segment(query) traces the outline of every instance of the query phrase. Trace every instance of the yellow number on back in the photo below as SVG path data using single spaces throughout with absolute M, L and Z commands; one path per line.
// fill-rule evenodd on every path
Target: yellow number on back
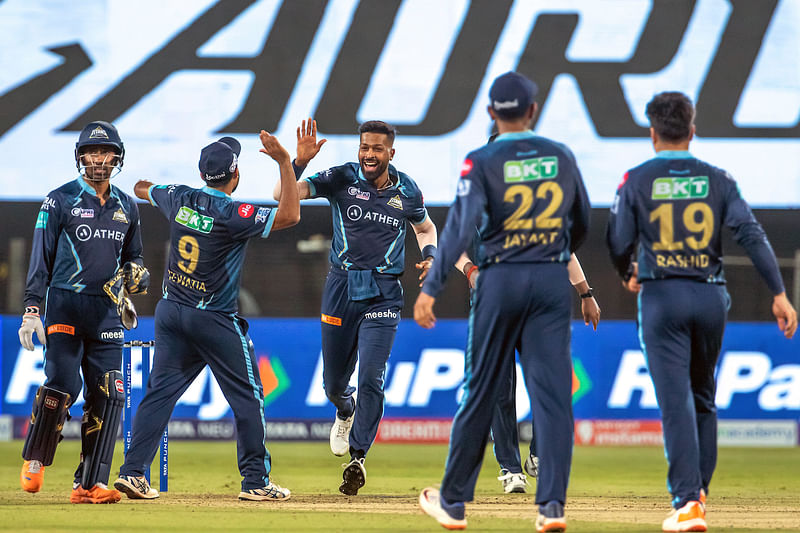
M 178 267 L 187 274 L 191 274 L 195 271 L 199 257 L 200 251 L 199 245 L 197 239 L 189 235 L 181 237 L 178 243 L 178 249 L 179 255 L 186 261 L 178 261 Z
M 534 220 L 527 216 L 534 202 L 534 194 L 532 188 L 526 185 L 514 185 L 505 190 L 504 201 L 508 203 L 514 203 L 517 197 L 521 197 L 519 205 L 515 210 L 504 222 L 504 230 L 530 230 L 534 228 Z M 545 199 L 550 195 L 550 201 L 542 212 L 536 216 L 535 223 L 537 229 L 546 229 L 561 228 L 563 223 L 561 217 L 551 216 L 556 212 L 563 202 L 563 190 L 557 182 L 547 181 L 540 184 L 536 190 L 535 199 Z
M 713 235 L 714 227 L 714 219 L 712 209 L 706 202 L 693 202 L 684 209 L 682 217 L 683 224 L 689 232 L 702 234 L 700 239 L 694 236 L 690 236 L 685 239 L 686 244 L 691 248 L 697 250 L 707 247 Z M 674 228 L 673 203 L 665 203 L 660 205 L 650 213 L 650 222 L 659 222 L 659 242 L 653 243 L 653 251 L 669 251 L 680 250 L 684 248 L 684 242 L 674 242 Z M 696 219 L 699 213 L 700 219 Z
M 563 203 L 563 191 L 557 182 L 544 182 L 537 188 L 536 197 L 544 199 L 550 194 L 552 199 L 543 212 L 536 217 L 536 224 L 537 228 L 545 229 L 562 228 L 562 217 L 551 217 Z
M 533 192 L 530 187 L 523 185 L 513 185 L 506 190 L 504 196 L 504 202 L 513 203 L 518 195 L 521 197 L 520 203 L 516 210 L 504 221 L 504 229 L 509 230 L 532 229 L 534 221 L 530 218 L 522 218 L 530 209 L 533 203 Z

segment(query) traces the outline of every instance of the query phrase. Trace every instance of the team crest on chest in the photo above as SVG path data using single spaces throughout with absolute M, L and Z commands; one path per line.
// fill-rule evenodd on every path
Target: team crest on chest
M 129 222 L 125 214 L 121 208 L 120 208 L 113 214 L 112 219 L 114 221 L 123 223 L 127 223 Z
M 403 209 L 403 205 L 399 195 L 397 195 L 393 197 L 387 202 L 388 205 L 397 209 L 401 210 Z

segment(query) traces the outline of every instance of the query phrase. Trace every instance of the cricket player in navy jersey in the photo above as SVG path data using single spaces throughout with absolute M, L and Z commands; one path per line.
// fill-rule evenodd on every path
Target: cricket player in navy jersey
M 142 265 L 142 249 L 138 209 L 134 200 L 109 182 L 122 168 L 125 153 L 123 143 L 116 128 L 107 122 L 97 121 L 86 125 L 80 133 L 75 149 L 75 160 L 80 176 L 49 193 L 42 204 L 36 222 L 24 301 L 25 311 L 19 333 L 20 342 L 25 349 L 34 350 L 33 332 L 45 346 L 45 383 L 38 389 L 23 450 L 22 489 L 35 494 L 42 488 L 45 467 L 51 465 L 68 411 L 81 391 L 81 368 L 83 372 L 84 413 L 81 428 L 82 451 L 80 463 L 75 473 L 70 502 L 75 503 L 115 503 L 120 500 L 119 492 L 107 487 L 124 396 L 120 371 L 123 339 L 123 314 L 126 328 L 134 325 L 136 312 L 126 294 L 145 293 L 149 282 L 149 275 Z M 45 311 L 43 324 L 39 314 L 42 307 Z
M 538 476 L 538 457 L 536 453 L 535 428 L 531 425 L 532 435 L 528 455 L 523 465 L 520 457 L 516 410 L 516 372 L 514 368 L 507 382 L 507 386 L 496 404 L 491 427 L 494 455 L 500 467 L 500 474 L 498 478 L 505 493 L 523 493 L 527 491 L 528 482 L 525 474 L 533 478 Z M 577 256 L 573 253 L 567 266 L 570 282 L 581 300 L 581 312 L 586 325 L 591 324 L 596 331 L 600 316 L 600 309 L 592 289 L 589 285 Z M 479 267 L 469 258 L 478 256 L 480 244 L 480 235 L 478 232 L 469 255 L 463 252 L 454 266 L 467 278 L 470 289 L 474 291 L 479 274 Z
M 514 366 L 514 349 L 518 350 L 531 405 L 539 464 L 536 502 L 539 506 L 537 531 L 563 531 L 566 527 L 564 512 L 573 441 L 573 420 L 571 399 L 572 367 L 570 355 L 570 301 L 567 262 L 587 235 L 590 206 L 578 167 L 570 150 L 562 144 L 535 135 L 527 128 L 537 109 L 534 83 L 518 73 L 510 72 L 495 79 L 490 90 L 489 114 L 497 123 L 499 134 L 495 141 L 469 153 L 463 165 L 454 204 L 449 211 L 438 254 L 415 305 L 414 318 L 422 327 L 431 328 L 435 323 L 433 305 L 444 284 L 448 271 L 472 240 L 476 225 L 480 229 L 482 240 L 482 259 L 469 322 L 465 391 L 453 423 L 448 457 L 440 490 L 426 487 L 419 498 L 421 508 L 448 529 L 465 529 L 464 502 L 472 500 L 495 408 Z
M 393 126 L 381 121 L 368 121 L 359 126 L 360 142 L 357 162 L 337 166 L 298 181 L 296 186 L 300 198 L 327 198 L 331 206 L 334 232 L 330 254 L 330 267 L 322 298 L 321 320 L 324 386 L 327 396 L 337 409 L 330 436 L 331 451 L 338 457 L 350 452 L 351 460 L 344 465 L 343 480 L 338 490 L 347 495 L 355 495 L 366 482 L 365 458 L 375 438 L 383 413 L 385 372 L 403 306 L 403 294 L 399 279 L 405 268 L 404 245 L 407 222 L 413 227 L 423 258 L 416 266 L 425 275 L 436 252 L 437 235 L 435 226 L 428 216 L 420 189 L 413 180 L 389 164 L 395 153 L 393 146 L 396 132 Z M 298 129 L 298 154 L 294 163 L 298 178 L 307 164 L 319 151 L 324 140 L 316 142 L 316 123 L 310 119 Z M 349 381 L 358 360 L 359 366 L 357 401 Z M 275 199 L 281 198 L 281 190 L 275 188 Z
M 618 189 L 608 223 L 607 240 L 614 265 L 628 289 L 638 293 L 639 337 L 654 384 L 661 415 L 668 468 L 668 485 L 674 510 L 663 523 L 663 531 L 706 531 L 705 502 L 717 458 L 717 426 L 714 371 L 721 346 L 730 301 L 723 272 L 721 240 L 722 226 L 731 228 L 735 241 L 744 248 L 773 295 L 772 311 L 784 336 L 791 339 L 797 327 L 797 314 L 787 298 L 775 256 L 763 230 L 740 193 L 736 183 L 727 172 L 693 157 L 688 149 L 695 132 L 693 104 L 687 96 L 676 91 L 657 94 L 646 107 L 656 157 L 626 172 Z
M 252 237 L 266 238 L 273 231 L 293 226 L 300 220 L 299 201 L 293 190 L 283 197 L 276 209 L 235 201 L 230 197 L 240 182 L 238 159 L 241 148 L 236 139 L 225 137 L 202 148 L 199 164 L 200 173 L 207 186 L 198 189 L 183 185 L 155 185 L 145 180 L 135 185 L 136 196 L 148 200 L 166 216 L 170 224 L 170 252 L 163 282 L 163 297 L 157 305 L 155 317 L 155 340 L 157 349 L 144 397 L 134 417 L 131 445 L 114 486 L 136 500 L 158 498 L 158 492 L 149 485 L 143 473 L 154 457 L 162 434 L 177 401 L 205 367 L 209 366 L 233 412 L 236 426 L 239 471 L 243 479 L 238 499 L 248 501 L 281 501 L 290 498 L 290 491 L 270 480 L 271 458 L 265 446 L 266 428 L 263 391 L 253 344 L 248 334 L 248 323 L 237 314 L 240 279 L 247 242 Z M 295 181 L 290 156 L 274 136 L 262 130 L 259 136 L 265 153 L 279 164 L 281 180 L 294 186 Z

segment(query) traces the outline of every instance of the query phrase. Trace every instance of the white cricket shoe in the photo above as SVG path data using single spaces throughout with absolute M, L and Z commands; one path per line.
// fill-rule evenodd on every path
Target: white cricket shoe
M 442 505 L 440 491 L 434 488 L 430 487 L 423 489 L 419 497 L 419 504 L 422 510 L 437 521 L 440 525 L 449 530 L 457 530 L 466 529 L 467 525 L 467 521 L 464 515 L 464 507 L 463 503 L 452 505 L 449 513 Z
M 289 499 L 291 495 L 291 490 L 279 486 L 270 479 L 267 486 L 260 488 L 241 491 L 238 497 L 239 500 L 246 501 L 284 501 Z
M 156 489 L 152 488 L 147 480 L 144 476 L 136 476 L 120 475 L 118 479 L 114 482 L 114 488 L 124 493 L 131 499 L 154 499 L 159 497 L 159 493 Z
M 337 456 L 343 456 L 348 452 L 350 447 L 349 442 L 349 437 L 354 419 L 354 414 L 345 419 L 341 419 L 338 415 L 335 416 L 335 420 L 331 428 L 330 437 L 330 447 L 333 454 Z
M 662 530 L 665 532 L 703 532 L 707 531 L 707 524 L 705 520 L 705 510 L 703 504 L 698 501 L 690 501 L 679 509 L 674 509 L 666 519 L 662 522 Z
M 549 532 L 553 533 L 566 531 L 567 527 L 563 505 L 557 501 L 551 501 L 544 505 L 540 505 L 536 523 L 536 532 L 541 533 Z
M 525 493 L 528 483 L 525 474 L 521 473 L 511 473 L 510 471 L 503 469 L 500 476 L 497 479 L 502 482 L 503 489 L 505 493 Z

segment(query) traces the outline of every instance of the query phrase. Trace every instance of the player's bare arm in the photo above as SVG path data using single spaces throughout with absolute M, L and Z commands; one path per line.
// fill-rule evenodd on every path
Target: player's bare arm
M 573 253 L 567 266 L 570 281 L 577 292 L 581 299 L 581 309 L 585 325 L 591 324 L 596 332 L 600 317 L 600 310 L 598 302 L 592 293 L 592 289 L 587 280 L 577 256 Z
M 139 180 L 134 186 L 134 192 L 135 196 L 143 200 L 149 200 L 148 191 L 150 187 L 154 185 L 153 183 L 147 180 Z
M 300 219 L 300 210 L 298 192 L 294 185 L 295 181 L 294 171 L 291 162 L 291 158 L 288 152 L 280 143 L 276 137 L 261 129 L 260 138 L 263 148 L 259 151 L 268 155 L 279 164 L 280 172 L 280 181 L 286 188 L 285 193 L 281 195 L 272 229 L 279 230 L 296 225 Z
M 431 246 L 436 247 L 438 241 L 437 232 L 435 225 L 428 217 L 421 224 L 413 225 L 418 244 L 421 251 L 425 254 L 426 247 Z M 433 256 L 424 257 L 422 261 L 415 264 L 415 266 L 420 272 L 419 278 L 421 287 L 427 274 L 433 263 Z
M 322 145 L 326 143 L 327 139 L 321 139 L 317 142 L 317 128 L 316 121 L 309 118 L 303 121 L 297 129 L 297 142 L 296 157 L 294 162 L 297 167 L 301 168 L 305 168 L 311 160 L 318 154 L 321 149 Z M 307 182 L 295 180 L 300 200 L 302 200 L 310 198 L 310 189 Z M 273 196 L 275 200 L 280 200 L 282 184 L 280 180 L 276 183 L 273 192 Z

